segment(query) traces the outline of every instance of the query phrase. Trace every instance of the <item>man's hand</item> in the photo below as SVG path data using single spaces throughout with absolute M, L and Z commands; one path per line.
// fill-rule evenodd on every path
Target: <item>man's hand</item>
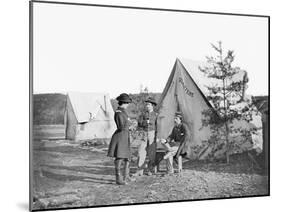
M 137 129 L 137 124 L 138 124 L 136 120 L 129 120 L 130 125 L 129 128 L 130 131 L 133 131 Z
M 167 140 L 166 140 L 162 138 L 163 139 L 157 139 L 160 140 L 161 143 L 163 144 L 167 143 Z

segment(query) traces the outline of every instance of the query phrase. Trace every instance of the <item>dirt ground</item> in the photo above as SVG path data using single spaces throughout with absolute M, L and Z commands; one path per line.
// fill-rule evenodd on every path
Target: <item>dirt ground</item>
M 59 141 L 34 141 L 33 158 L 34 175 L 33 186 L 33 209 L 45 209 L 71 207 L 100 206 L 105 205 L 169 201 L 213 198 L 232 197 L 260 195 L 268 195 L 268 177 L 260 170 L 256 170 L 252 162 L 242 155 L 233 159 L 231 163 L 227 164 L 219 162 L 185 161 L 183 164 L 183 171 L 181 174 L 165 175 L 166 164 L 163 160 L 160 165 L 160 171 L 155 175 L 149 176 L 145 175 L 136 179 L 136 181 L 124 186 L 115 185 L 114 167 L 112 158 L 106 157 L 107 150 L 107 146 L 85 147 L 78 144 L 72 144 L 67 141 Z M 134 173 L 136 169 L 135 165 L 136 159 L 136 149 L 134 145 L 132 149 L 133 154 L 131 166 L 131 172 Z

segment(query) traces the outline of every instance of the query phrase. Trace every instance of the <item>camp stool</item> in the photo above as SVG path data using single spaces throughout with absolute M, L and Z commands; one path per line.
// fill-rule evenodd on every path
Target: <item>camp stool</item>
M 155 162 L 154 173 L 156 173 L 160 171 L 160 164 L 163 159 L 163 157 L 166 153 L 167 152 L 163 149 L 156 149 L 156 158 Z
M 160 169 L 160 164 L 163 159 L 163 157 L 166 153 L 167 152 L 163 149 L 157 149 L 156 152 L 156 159 L 155 164 L 156 164 L 154 172 L 157 173 Z M 179 156 L 178 159 L 178 163 L 177 165 L 178 169 L 178 173 L 181 173 L 182 171 L 182 156 Z

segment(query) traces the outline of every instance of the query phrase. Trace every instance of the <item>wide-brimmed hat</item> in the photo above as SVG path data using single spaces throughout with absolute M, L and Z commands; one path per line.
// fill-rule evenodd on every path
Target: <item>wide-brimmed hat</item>
M 127 103 L 131 103 L 132 101 L 132 100 L 129 96 L 128 94 L 124 93 L 120 94 L 116 99 L 118 102 Z
M 157 104 L 157 103 L 153 97 L 149 97 L 145 100 L 146 104 L 148 102 L 154 105 L 155 107 Z

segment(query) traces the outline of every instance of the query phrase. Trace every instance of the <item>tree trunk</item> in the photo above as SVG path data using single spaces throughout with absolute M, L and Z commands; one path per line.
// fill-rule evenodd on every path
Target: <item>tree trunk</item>
M 228 105 L 226 105 L 226 79 L 223 79 L 223 96 L 224 110 L 224 114 L 225 130 L 226 146 L 226 161 L 228 165 L 229 161 L 229 148 L 230 150 L 229 141 L 229 133 L 228 122 L 227 115 Z M 222 54 L 221 56 L 221 62 L 222 60 Z
M 226 159 L 227 165 L 230 161 L 229 154 L 230 156 L 229 152 L 230 148 L 229 143 L 229 133 L 228 124 L 226 121 L 225 125 L 226 129 Z

